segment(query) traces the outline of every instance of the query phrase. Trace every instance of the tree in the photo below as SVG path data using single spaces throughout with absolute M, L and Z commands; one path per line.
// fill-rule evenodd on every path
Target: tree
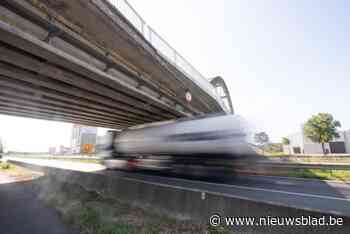
M 256 133 L 254 136 L 254 141 L 260 145 L 262 147 L 263 153 L 264 155 L 264 148 L 263 146 L 267 143 L 269 142 L 269 136 L 264 132 L 258 132 L 260 133 Z
M 286 137 L 283 137 L 282 140 L 282 144 L 285 145 L 289 145 L 290 144 L 290 140 Z
M 327 143 L 335 138 L 339 137 L 339 135 L 336 128 L 341 127 L 340 121 L 334 120 L 334 119 L 332 115 L 328 113 L 320 113 L 316 115 L 314 115 L 309 119 L 307 121 L 305 125 L 304 126 L 304 132 L 305 136 L 312 140 L 313 142 L 320 143 L 322 147 L 323 154 L 325 154 L 325 149 L 324 144 Z
M 282 139 L 282 143 L 283 145 L 287 145 L 288 146 L 289 156 L 291 154 L 290 147 L 289 148 L 290 142 L 290 141 L 287 137 L 283 137 Z

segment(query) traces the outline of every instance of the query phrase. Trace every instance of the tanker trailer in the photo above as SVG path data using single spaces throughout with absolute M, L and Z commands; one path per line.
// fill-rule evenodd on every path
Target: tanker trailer
M 116 134 L 113 143 L 113 160 L 106 160 L 105 164 L 110 168 L 135 169 L 168 170 L 172 170 L 179 165 L 185 165 L 188 167 L 195 165 L 212 165 L 214 161 L 239 157 L 256 154 L 247 138 L 247 126 L 243 119 L 236 115 L 216 114 L 214 115 L 206 115 L 198 117 L 192 117 L 135 126 L 126 129 Z

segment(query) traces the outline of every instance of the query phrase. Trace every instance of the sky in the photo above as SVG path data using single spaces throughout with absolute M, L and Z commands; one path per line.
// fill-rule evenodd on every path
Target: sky
M 53 121 L 48 121 L 44 120 L 10 116 L 6 115 L 0 115 L 0 136 L 4 144 L 6 151 L 31 152 L 48 152 L 49 147 L 70 146 L 73 124 L 69 123 Z M 108 129 L 104 128 L 98 128 L 98 135 L 101 136 L 105 134 Z
M 342 123 L 342 129 L 350 129 L 350 111 L 346 101 L 350 99 L 350 50 L 349 43 L 350 29 L 349 1 L 345 1 L 259 0 L 218 0 L 214 1 L 190 0 L 165 1 L 161 0 L 145 1 L 141 0 L 128 0 L 144 19 L 154 29 L 206 77 L 223 76 L 230 90 L 235 112 L 248 120 L 256 131 L 267 131 L 272 141 L 280 141 L 281 137 L 299 131 L 301 124 L 314 114 L 321 112 L 329 112 Z M 0 116 L 0 136 L 4 138 L 11 150 L 38 151 L 46 150 L 51 145 L 69 145 L 72 124 L 4 116 Z
M 219 0 L 215 1 L 187 0 L 168 1 L 156 0 L 150 1 L 130 0 L 131 5 L 135 8 L 149 25 L 153 28 L 206 77 L 222 76 L 229 87 L 235 111 L 247 119 L 257 131 L 266 131 L 273 141 L 280 141 L 281 137 L 299 131 L 302 125 L 311 115 L 321 112 L 329 112 L 342 123 L 344 129 L 350 129 L 350 110 L 346 104 L 346 100 L 350 100 L 350 49 L 349 44 L 350 28 L 349 1 L 333 1 L 239 0 Z

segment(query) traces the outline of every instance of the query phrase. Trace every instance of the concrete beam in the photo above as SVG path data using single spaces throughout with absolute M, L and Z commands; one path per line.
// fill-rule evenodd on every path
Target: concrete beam
M 41 116 L 39 115 L 46 116 L 50 116 L 54 119 L 58 118 L 67 119 L 73 119 L 79 121 L 79 120 L 83 121 L 92 122 L 98 124 L 102 126 L 115 126 L 112 128 L 119 129 L 128 127 L 131 125 L 124 125 L 119 123 L 115 123 L 110 121 L 100 120 L 96 120 L 93 118 L 86 117 L 79 115 L 67 113 L 64 113 L 60 111 L 55 111 L 42 109 L 37 107 L 22 106 L 17 104 L 11 103 L 0 103 L 0 110 L 7 111 L 17 112 L 22 113 L 20 112 Z
M 119 127 L 118 126 L 106 124 L 94 121 L 92 122 L 74 118 L 64 117 L 52 115 L 41 114 L 33 112 L 19 111 L 14 111 L 4 110 L 0 109 L 0 114 L 5 115 L 15 116 L 22 117 L 37 119 L 47 120 L 52 121 L 65 122 L 69 123 L 80 124 L 90 126 L 102 127 L 114 129 L 123 129 Z
M 96 25 L 84 25 L 87 31 L 91 32 L 104 31 L 108 28 L 108 32 L 104 33 L 102 37 L 99 35 L 94 36 L 94 38 L 99 38 L 100 41 L 104 41 L 109 47 L 115 49 L 139 67 L 141 67 L 153 78 L 158 80 L 176 94 L 178 100 L 176 103 L 181 105 L 191 112 L 196 113 L 206 110 L 210 113 L 214 109 L 207 109 L 207 103 L 201 101 L 203 95 L 204 97 L 208 97 L 213 101 L 211 97 L 199 87 L 184 73 L 180 70 L 151 45 L 137 29 L 117 10 L 107 1 L 103 0 L 94 0 L 90 3 L 88 2 L 80 3 L 86 5 L 84 11 L 78 11 L 78 7 L 73 9 L 76 14 L 88 14 L 98 22 L 99 22 L 100 27 L 96 27 Z M 195 93 L 202 94 L 195 97 L 192 104 L 196 104 L 199 109 L 195 109 L 193 105 L 187 105 L 184 100 L 186 89 L 190 89 Z M 71 16 L 67 11 L 65 16 Z M 168 77 L 168 79 L 164 79 L 164 77 Z M 117 45 L 124 45 L 122 47 Z M 115 35 L 121 35 L 118 37 Z M 117 43 L 112 42 L 117 41 Z
M 83 37 L 78 28 L 74 28 L 75 30 L 66 26 L 68 22 L 63 17 L 53 10 L 41 3 L 35 3 L 35 7 L 27 2 L 18 0 L 4 0 L 4 5 L 12 11 L 31 21 L 44 29 L 48 30 L 54 26 L 60 33 L 58 37 L 77 48 L 87 53 L 105 64 L 110 65 L 108 67 L 117 69 L 136 81 L 140 80 L 144 82 L 148 88 L 174 102 L 183 106 L 188 112 L 199 114 L 203 111 L 203 104 L 208 112 L 213 112 L 213 105 L 207 106 L 212 100 L 208 99 L 203 102 L 202 98 L 208 96 L 204 91 L 199 96 L 196 90 L 201 90 L 183 75 L 184 74 L 175 69 L 170 63 L 166 65 L 168 75 L 162 75 L 156 74 L 151 76 L 141 68 L 135 66 L 124 59 L 121 60 L 119 55 L 115 54 L 109 47 L 105 48 L 98 44 L 89 37 L 89 40 Z M 97 9 L 108 12 L 102 1 L 94 1 L 94 4 L 88 5 L 90 12 Z M 190 88 L 195 97 L 189 106 L 184 99 L 185 89 Z M 150 44 L 147 49 L 153 56 L 146 55 L 148 60 L 152 60 L 159 55 L 155 52 Z M 129 32 L 127 29 L 134 28 L 125 21 L 120 27 Z M 178 84 L 166 84 L 172 80 L 178 80 Z M 146 41 L 138 40 L 139 45 L 145 45 Z M 143 53 L 139 60 L 143 60 L 146 54 Z M 72 55 L 72 50 L 64 50 Z M 166 59 L 161 64 L 167 63 Z M 170 79 L 163 79 L 168 76 Z M 96 13 L 95 17 L 100 15 Z M 179 87 L 182 85 L 180 89 L 174 87 Z M 117 14 L 113 17 L 118 17 Z M 158 80 L 160 76 L 162 79 Z M 68 4 L 75 5 L 73 3 Z M 196 109 L 198 107 L 201 109 Z
M 16 80 L 6 77 L 0 75 L 0 83 L 1 93 L 12 95 L 20 98 L 25 99 L 36 101 L 42 101 L 48 103 L 63 105 L 67 106 L 68 108 L 72 108 L 76 107 L 91 111 L 100 115 L 112 117 L 116 119 L 127 120 L 134 124 L 141 123 L 145 121 L 145 119 L 140 117 L 137 118 L 129 115 L 123 112 L 119 112 L 113 108 L 83 99 L 72 96 L 66 95 L 50 90 L 46 90 L 40 87 L 33 85 L 29 83 Z
M 112 118 L 107 117 L 89 113 L 89 112 L 78 111 L 74 109 L 50 104 L 46 104 L 38 101 L 35 102 L 24 99 L 19 99 L 15 96 L 10 95 L 10 96 L 2 94 L 1 90 L 0 93 L 0 105 L 7 105 L 19 108 L 22 107 L 28 107 L 46 111 L 51 111 L 60 112 L 64 114 L 70 114 L 79 116 L 93 119 L 96 120 L 106 121 L 110 122 L 114 124 L 120 124 L 132 126 L 133 124 L 129 122 L 118 119 Z
M 160 117 L 145 113 L 139 110 L 134 110 L 132 107 L 115 102 L 107 98 L 78 88 L 61 82 L 53 81 L 44 76 L 36 75 L 35 73 L 15 67 L 11 65 L 0 62 L 0 75 L 10 78 L 26 82 L 30 84 L 36 85 L 40 87 L 44 87 L 48 89 L 47 92 L 52 92 L 49 90 L 53 90 L 63 94 L 68 94 L 71 96 L 80 98 L 85 99 L 99 103 L 103 105 L 107 105 L 111 108 L 125 112 L 132 116 L 137 117 L 156 120 L 160 120 Z M 3 58 L 0 54 L 0 60 Z
M 44 107 L 48 107 L 61 108 L 65 110 L 71 110 L 75 112 L 88 115 L 97 119 L 101 118 L 103 119 L 116 120 L 122 123 L 135 124 L 135 121 L 131 121 L 117 116 L 112 116 L 105 113 L 86 108 L 73 104 L 74 105 L 49 99 L 46 98 L 40 95 L 30 94 L 30 95 L 16 92 L 13 90 L 0 90 L 0 96 L 2 100 L 14 101 L 14 102 L 26 104 L 30 105 L 34 105 L 36 104 L 41 105 Z M 5 88 L 4 86 L 0 85 L 0 89 Z
M 113 90 L 105 87 L 95 82 L 90 81 L 90 80 L 75 74 L 56 67 L 52 65 L 36 59 L 27 54 L 23 54 L 14 50 L 15 49 L 8 48 L 0 44 L 0 60 L 9 63 L 27 70 L 27 71 L 21 73 L 26 73 L 31 77 L 35 76 L 41 80 L 45 80 L 47 84 L 49 81 L 53 84 L 50 79 L 62 82 L 60 91 L 68 90 L 68 89 L 77 94 L 79 93 L 84 96 L 94 97 L 95 98 L 104 99 L 104 103 L 112 103 L 118 102 L 118 107 L 123 109 L 125 111 L 133 112 L 139 114 L 153 116 L 156 112 L 161 120 L 161 117 L 170 119 L 172 116 L 161 114 L 159 110 L 152 107 L 147 107 L 146 104 L 131 98 Z M 9 65 L 8 67 L 4 63 L 0 69 L 6 69 L 10 70 Z M 40 74 L 41 75 L 30 74 L 29 71 Z M 14 68 L 10 69 L 14 71 Z
M 139 100 L 143 100 L 157 107 L 178 117 L 186 115 L 186 114 L 175 110 L 166 104 L 142 91 L 138 90 L 121 80 L 95 68 L 84 62 L 72 56 L 57 49 L 46 43 L 41 41 L 22 31 L 12 26 L 2 22 L 0 22 L 0 40 L 6 43 L 8 43 L 29 53 L 44 59 L 53 64 L 58 64 L 68 70 L 76 73 L 109 87 L 117 90 L 124 94 L 127 93 L 132 95 Z

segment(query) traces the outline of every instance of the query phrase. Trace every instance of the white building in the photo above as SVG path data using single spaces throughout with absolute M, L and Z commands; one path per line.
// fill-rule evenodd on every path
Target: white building
M 304 135 L 303 130 L 303 126 L 300 132 L 295 133 L 288 136 L 287 137 L 291 143 L 288 145 L 283 145 L 284 153 L 289 154 L 323 154 L 322 148 L 322 144 L 312 142 L 309 138 Z M 325 151 L 328 153 L 340 153 L 338 154 L 350 153 L 350 130 L 345 131 L 339 131 L 339 137 L 335 139 L 328 143 L 325 143 Z
M 87 151 L 90 153 L 94 152 L 97 140 L 97 128 L 95 127 L 84 126 L 75 124 L 76 125 L 73 125 L 71 141 L 71 146 L 74 153 L 83 153 L 83 151 Z

